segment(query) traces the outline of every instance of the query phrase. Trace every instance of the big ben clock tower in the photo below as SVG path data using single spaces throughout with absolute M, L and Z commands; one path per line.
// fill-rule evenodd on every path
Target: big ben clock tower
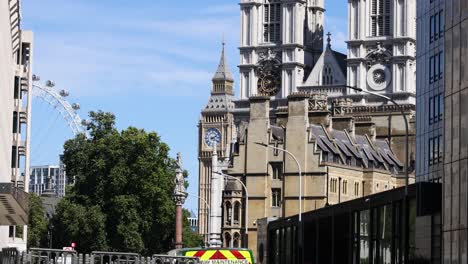
M 212 85 L 211 94 L 208 103 L 201 113 L 201 118 L 199 122 L 199 193 L 200 198 L 198 206 L 199 210 L 198 214 L 199 220 L 199 233 L 204 236 L 205 241 L 207 242 L 209 233 L 208 227 L 209 215 L 209 209 L 205 202 L 210 203 L 212 153 L 214 148 L 217 149 L 221 167 L 225 164 L 223 161 L 227 161 L 230 153 L 230 145 L 232 141 L 234 128 L 234 122 L 232 112 L 234 108 L 234 80 L 226 63 L 224 48 L 224 42 L 218 68 L 212 80 Z

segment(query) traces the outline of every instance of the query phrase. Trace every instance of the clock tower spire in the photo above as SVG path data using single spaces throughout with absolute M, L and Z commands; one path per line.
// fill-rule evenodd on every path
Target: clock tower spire
M 207 104 L 201 113 L 201 117 L 199 123 L 199 145 L 198 149 L 199 153 L 199 210 L 198 214 L 199 220 L 199 233 L 204 236 L 205 242 L 209 243 L 209 232 L 208 228 L 210 208 L 207 207 L 204 201 L 211 201 L 212 158 L 214 147 L 217 150 L 218 168 L 221 171 L 227 168 L 227 163 L 230 153 L 232 140 L 234 133 L 234 120 L 232 111 L 234 110 L 234 79 L 229 69 L 225 54 L 225 44 L 223 40 L 220 60 L 216 71 L 212 79 L 212 84 L 211 93 Z
M 226 62 L 224 37 L 223 36 L 222 49 L 221 56 L 219 64 L 215 74 L 212 79 L 213 86 L 211 95 L 218 94 L 225 94 L 234 95 L 234 87 L 233 89 L 234 80 L 228 66 Z

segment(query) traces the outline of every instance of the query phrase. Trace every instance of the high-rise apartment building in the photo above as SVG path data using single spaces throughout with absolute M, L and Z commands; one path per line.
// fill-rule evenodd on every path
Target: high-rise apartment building
M 67 185 L 67 181 L 65 176 L 65 172 L 62 166 L 52 166 L 49 165 L 45 166 L 32 166 L 30 169 L 30 175 L 29 192 L 34 194 L 41 195 L 47 188 L 49 183 L 49 189 L 50 187 L 56 197 L 60 198 L 65 195 L 65 189 Z
M 20 1 L 16 0 L 0 1 L 0 247 L 16 247 L 22 250 L 26 250 L 27 218 L 27 193 L 29 181 L 29 143 L 31 111 L 32 66 L 33 48 L 33 37 L 32 32 L 21 30 Z
M 468 154 L 468 0 L 445 0 L 444 15 L 438 19 L 445 21 L 444 44 L 444 51 L 441 60 L 445 58 L 442 74 L 445 90 L 442 94 L 444 98 L 444 114 L 445 124 L 444 143 L 443 206 L 443 263 L 468 263 Z

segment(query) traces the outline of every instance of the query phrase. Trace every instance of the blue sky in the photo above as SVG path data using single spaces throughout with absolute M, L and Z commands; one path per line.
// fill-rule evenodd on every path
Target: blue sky
M 197 126 L 201 110 L 207 102 L 211 86 L 211 78 L 218 65 L 223 32 L 226 40 L 226 56 L 230 68 L 238 81 L 237 64 L 239 60 L 237 47 L 239 43 L 239 1 L 217 0 L 135 0 L 22 0 L 22 28 L 33 30 L 35 39 L 33 72 L 41 76 L 42 80 L 53 79 L 57 90 L 65 89 L 70 92 L 69 102 L 80 102 L 82 108 L 79 112 L 82 118 L 86 118 L 88 111 L 97 110 L 113 112 L 117 117 L 117 126 L 121 129 L 131 126 L 157 132 L 171 148 L 171 155 L 175 157 L 177 151 L 182 153 L 185 168 L 189 171 L 190 193 L 197 193 L 198 175 L 197 144 Z M 56 164 L 64 141 L 73 135 L 51 107 L 35 99 L 33 110 L 31 165 Z M 344 52 L 347 32 L 347 0 L 328 0 L 326 4 L 325 32 L 332 31 L 333 49 Z M 197 198 L 189 197 L 185 207 L 195 211 L 197 207 Z

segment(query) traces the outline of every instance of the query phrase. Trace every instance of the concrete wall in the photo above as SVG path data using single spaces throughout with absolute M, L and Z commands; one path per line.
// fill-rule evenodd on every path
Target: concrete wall
M 11 167 L 12 133 L 13 94 L 14 74 L 10 20 L 10 11 L 8 1 L 0 1 L 0 182 L 11 182 Z

